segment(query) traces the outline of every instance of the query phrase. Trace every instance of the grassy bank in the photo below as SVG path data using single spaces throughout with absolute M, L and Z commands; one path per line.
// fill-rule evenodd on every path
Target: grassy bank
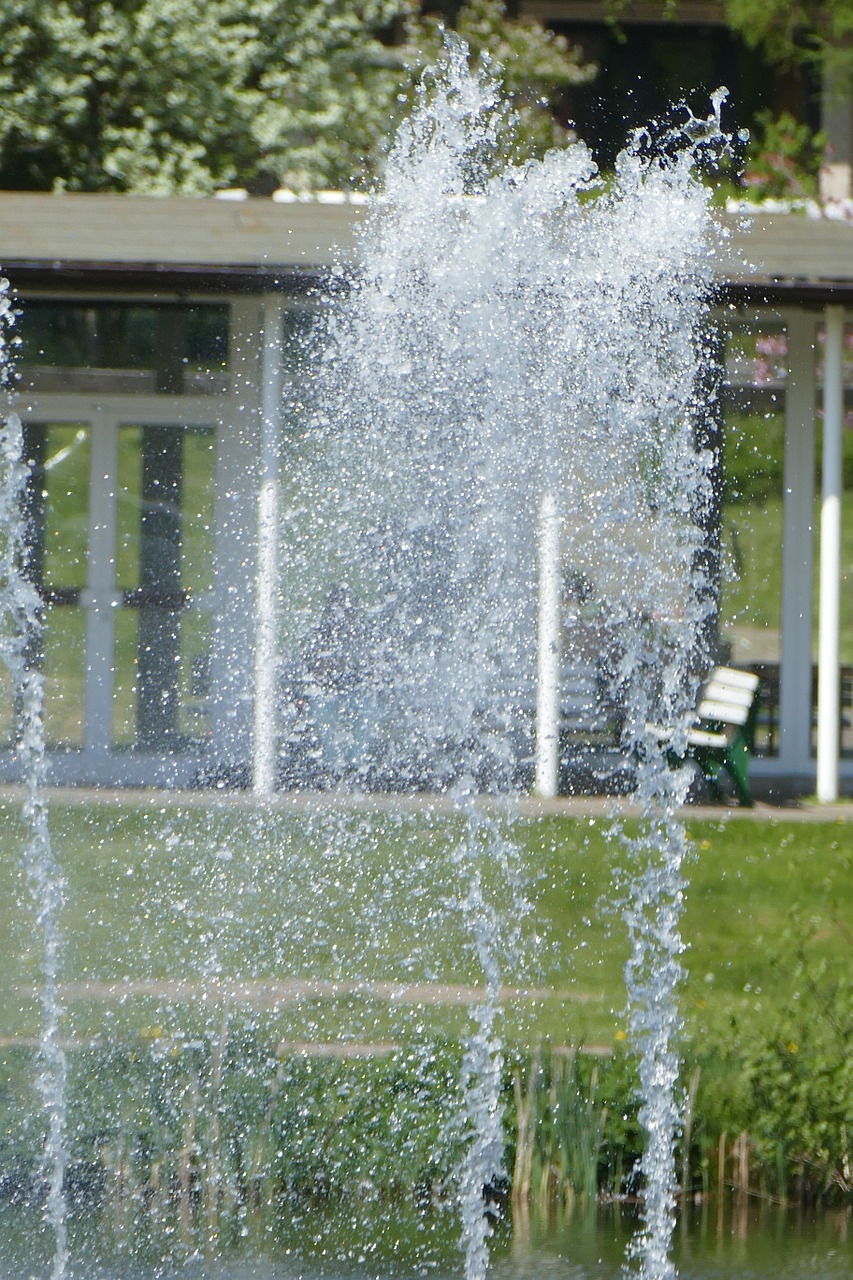
M 70 1052 L 68 1193 L 75 1212 L 98 1210 L 115 1229 L 143 1219 L 182 1239 L 229 1239 L 240 1233 L 275 1231 L 278 1216 L 302 1204 L 304 1212 L 332 1205 L 345 1212 L 364 1202 L 394 1206 L 393 1213 L 451 1206 L 463 1135 L 458 1126 L 459 1047 L 428 1041 L 372 1059 L 315 1057 L 280 1051 L 243 1020 L 234 1020 L 216 1039 L 92 1046 Z M 815 1036 L 800 1043 L 795 1067 L 788 1042 L 750 1037 L 712 1043 L 685 1061 L 686 1124 L 676 1155 L 684 1203 L 731 1194 L 783 1204 L 849 1204 L 853 1196 L 849 1175 L 850 1091 L 846 1049 Z M 536 1054 L 513 1055 L 505 1067 L 507 1185 L 493 1188 L 498 1200 L 547 1213 L 555 1206 L 636 1196 L 643 1191 L 634 1173 L 643 1142 L 637 1116 L 635 1065 L 628 1052 L 600 1058 L 542 1047 Z M 33 1052 L 19 1047 L 3 1051 L 0 1158 L 3 1191 L 7 1196 L 37 1198 L 41 1122 L 32 1098 Z
M 207 1033 L 220 1005 L 256 1007 L 279 1040 L 404 1039 L 422 1022 L 439 1035 L 454 1035 L 466 1019 L 466 987 L 481 978 L 465 917 L 467 888 L 474 866 L 503 921 L 507 1032 L 511 1043 L 613 1044 L 624 1027 L 622 969 L 628 948 L 618 902 L 630 873 L 627 856 L 601 819 L 554 817 L 519 819 L 468 837 L 460 820 L 445 814 L 322 812 L 132 808 L 103 804 L 52 808 L 54 851 L 68 885 L 62 918 L 68 1035 L 86 1040 L 113 1024 L 144 1035 L 181 1028 Z M 733 1015 L 773 1027 L 791 986 L 787 933 L 801 921 L 809 958 L 843 971 L 849 962 L 853 924 L 848 827 L 819 823 L 754 822 L 734 816 L 720 822 L 687 821 L 692 847 L 683 924 L 688 975 L 682 1003 L 691 1036 L 724 1031 Z M 35 1035 L 38 1029 L 39 940 L 23 871 L 16 810 L 4 811 L 0 865 L 0 1036 Z M 511 947 L 507 924 L 520 922 L 520 946 Z M 243 982 L 242 994 L 222 984 Z
M 71 1068 L 69 1132 L 75 1185 L 122 1206 L 159 1201 L 172 1222 L 226 1221 L 294 1196 L 443 1197 L 452 1174 L 459 1046 L 479 975 L 465 919 L 468 883 L 478 867 L 484 892 L 506 922 L 520 921 L 520 946 L 513 948 L 503 925 L 509 1168 L 522 1201 L 628 1193 L 639 1145 L 633 1064 L 625 1032 L 622 968 L 627 947 L 618 903 L 629 873 L 625 851 L 599 818 L 522 818 L 470 832 L 449 815 L 140 808 L 101 804 L 52 807 L 55 850 L 67 880 L 62 977 Z M 687 1194 L 708 1193 L 727 1185 L 785 1200 L 850 1197 L 849 1134 L 853 1134 L 853 998 L 849 974 L 853 926 L 848 826 L 732 818 L 687 822 L 693 849 L 685 911 L 684 1079 L 688 1124 L 679 1158 Z M 40 1129 L 31 1041 L 37 1035 L 39 942 L 21 869 L 21 832 L 12 808 L 5 812 L 0 870 L 0 960 L 4 1065 L 2 1171 L 12 1186 L 33 1177 Z

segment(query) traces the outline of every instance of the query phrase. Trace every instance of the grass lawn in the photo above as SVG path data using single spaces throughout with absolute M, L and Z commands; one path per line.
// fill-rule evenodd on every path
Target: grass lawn
M 724 575 L 721 603 L 725 637 L 736 640 L 738 631 L 748 630 L 756 646 L 754 660 L 778 659 L 779 630 L 781 623 L 782 561 L 781 554 L 783 517 L 781 496 L 774 495 L 758 504 L 734 504 L 725 506 L 723 519 Z M 840 636 L 841 661 L 846 664 L 853 662 L 853 592 L 849 589 L 853 578 L 853 492 L 847 487 L 842 496 L 841 592 Z M 813 655 L 817 654 L 819 617 L 818 613 L 819 541 L 816 537 L 813 562 Z M 820 529 L 820 502 L 815 500 L 814 529 Z M 753 660 L 753 655 L 743 654 L 743 660 Z
M 521 1048 L 549 1038 L 558 1043 L 612 1044 L 624 1026 L 622 969 L 627 948 L 618 902 L 626 877 L 626 855 L 601 819 L 557 817 L 517 820 L 467 835 L 460 819 L 445 814 L 237 809 L 130 808 L 107 803 L 51 807 L 54 852 L 68 883 L 61 981 L 81 985 L 63 989 L 67 1007 L 64 1030 L 75 1037 L 139 1035 L 150 1039 L 217 1027 L 226 1006 L 257 1005 L 257 1020 L 282 1041 L 385 1041 L 457 1033 L 467 1022 L 465 985 L 481 980 L 465 909 L 474 870 L 497 914 L 505 985 L 537 994 L 507 1001 L 507 1038 Z M 849 826 L 830 823 L 758 822 L 733 816 L 718 822 L 687 820 L 693 850 L 683 924 L 688 978 L 682 1002 L 691 1038 L 724 1029 L 733 1017 L 772 1022 L 779 1002 L 791 995 L 788 931 L 799 918 L 815 956 L 849 968 L 853 935 Z M 0 884 L 0 1037 L 37 1034 L 40 941 L 22 867 L 23 832 L 14 804 L 3 807 Z M 531 909 L 520 925 L 521 946 L 513 947 L 511 923 L 523 919 L 522 896 Z M 222 999 L 224 984 L 238 979 L 247 987 Z

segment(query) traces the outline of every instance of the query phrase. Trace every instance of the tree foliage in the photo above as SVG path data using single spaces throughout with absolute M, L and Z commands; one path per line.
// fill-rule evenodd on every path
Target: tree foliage
M 727 25 L 750 47 L 761 50 L 770 63 L 787 69 L 808 62 L 817 62 L 835 71 L 844 72 L 853 82 L 853 0 L 722 0 Z M 618 24 L 620 17 L 631 9 L 634 0 L 606 0 L 611 19 Z M 656 0 L 662 18 L 677 19 L 680 11 L 680 0 Z
M 569 44 L 565 37 L 544 29 L 534 20 L 507 21 L 504 5 L 498 0 L 469 0 L 458 13 L 455 29 L 468 45 L 472 66 L 479 67 L 486 63 L 497 75 L 511 103 L 515 118 L 514 134 L 517 147 L 526 156 L 540 156 L 551 147 L 563 144 L 569 136 L 556 119 L 554 109 L 562 92 L 571 86 L 585 83 L 595 77 L 595 65 L 582 63 L 580 51 Z M 418 68 L 436 60 L 441 50 L 442 30 L 440 19 L 428 17 L 411 22 L 409 30 L 410 65 Z
M 369 183 L 380 167 L 385 145 L 411 94 L 415 76 L 440 45 L 436 24 L 416 16 L 409 0 L 50 0 L 0 0 L 0 185 L 11 188 L 133 191 L 151 194 L 200 194 L 235 184 L 263 193 L 283 184 L 301 190 Z M 501 0 L 473 0 L 461 10 L 458 25 L 481 53 L 486 51 L 511 63 L 507 87 L 516 94 L 527 133 L 541 146 L 550 120 L 546 100 L 580 76 L 577 53 L 535 24 L 509 22 Z M 406 38 L 393 44 L 394 25 Z
M 781 66 L 791 66 L 803 61 L 817 60 L 830 66 L 847 64 L 853 72 L 853 5 L 850 0 L 726 0 L 725 10 L 728 23 L 751 47 L 761 48 L 770 61 Z
M 740 181 L 758 196 L 785 199 L 802 199 L 815 198 L 818 193 L 818 174 L 825 153 L 826 139 L 823 133 L 814 134 L 807 125 L 799 122 L 787 111 L 776 117 L 769 110 L 757 114 L 746 157 L 745 169 Z

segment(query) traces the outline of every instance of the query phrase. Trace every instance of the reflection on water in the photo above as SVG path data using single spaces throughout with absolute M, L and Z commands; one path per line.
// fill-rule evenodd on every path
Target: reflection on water
M 246 1248 L 247 1223 L 236 1224 L 232 1238 L 221 1240 L 217 1254 L 195 1241 L 178 1250 L 173 1226 L 163 1222 L 157 1250 L 150 1237 L 143 1246 L 131 1220 L 121 1233 L 101 1215 L 71 1214 L 72 1262 L 68 1280 L 276 1280 L 380 1280 L 385 1277 L 427 1277 L 450 1280 L 461 1272 L 455 1215 L 433 1208 L 419 1212 L 406 1204 L 365 1204 L 354 1200 L 333 1210 L 318 1205 L 290 1207 L 265 1226 L 266 1243 L 261 1251 L 254 1231 L 252 1248 Z M 692 1207 L 686 1221 L 680 1223 L 673 1242 L 673 1256 L 680 1280 L 843 1280 L 853 1275 L 853 1207 L 821 1212 L 782 1210 L 770 1204 L 733 1202 L 720 1212 L 714 1203 Z M 593 1211 L 580 1207 L 546 1221 L 534 1216 L 498 1230 L 493 1241 L 491 1274 L 495 1280 L 619 1280 L 624 1274 L 624 1249 L 637 1224 L 634 1209 L 628 1205 L 609 1205 Z M 50 1249 L 38 1211 L 7 1203 L 0 1208 L 0 1280 L 41 1280 L 49 1274 Z M 137 1228 L 145 1214 L 138 1205 Z

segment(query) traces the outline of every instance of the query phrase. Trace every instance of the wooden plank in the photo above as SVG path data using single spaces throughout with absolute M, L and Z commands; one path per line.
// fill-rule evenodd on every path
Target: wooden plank
M 703 699 L 730 704 L 737 707 L 750 708 L 754 699 L 754 691 L 743 689 L 732 688 L 712 679 L 703 690 Z
M 805 282 L 853 281 L 853 224 L 824 217 L 812 218 L 802 214 L 751 212 L 744 214 L 723 214 L 720 221 L 728 235 L 718 255 L 716 273 L 718 279 L 754 283 L 790 280 Z
M 365 205 L 351 203 L 344 195 L 289 203 L 268 199 L 162 198 L 109 194 L 0 192 L 0 263 L 112 263 L 287 268 L 325 268 L 356 259 L 357 229 L 364 216 Z M 853 223 L 793 214 L 756 212 L 747 214 L 719 214 L 726 236 L 717 258 L 715 273 L 720 282 L 761 284 L 768 281 L 853 282 Z
M 712 673 L 711 679 L 733 687 L 746 689 L 754 693 L 760 682 L 760 677 L 752 672 L 744 671 L 740 669 L 727 667 L 716 667 Z
M 745 724 L 748 718 L 749 708 L 736 705 L 729 702 L 723 702 L 703 698 L 698 709 L 699 719 L 739 725 Z
M 158 198 L 128 195 L 19 193 L 0 193 L 0 262 L 108 262 L 250 266 L 325 267 L 353 258 L 355 231 L 365 207 L 348 203 L 299 202 L 284 204 L 270 199 Z

